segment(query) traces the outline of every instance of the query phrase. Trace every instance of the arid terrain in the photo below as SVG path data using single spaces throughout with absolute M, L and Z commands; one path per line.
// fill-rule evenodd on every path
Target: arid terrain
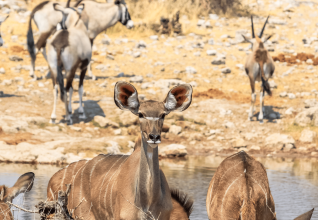
M 98 36 L 94 43 L 92 71 L 97 78 L 94 82 L 88 76 L 84 83 L 84 107 L 87 118 L 84 122 L 78 119 L 78 76 L 73 83 L 75 91 L 73 95 L 73 125 L 67 125 L 63 119 L 65 113 L 64 104 L 58 99 L 57 124 L 49 124 L 53 106 L 53 91 L 51 79 L 45 78 L 48 68 L 44 57 L 39 52 L 36 62 L 36 82 L 29 76 L 30 60 L 26 45 L 26 35 L 30 11 L 41 1 L 33 1 L 26 5 L 24 1 L 9 0 L 9 7 L 0 4 L 2 16 L 10 12 L 10 16 L 0 27 L 5 44 L 0 49 L 0 161 L 54 162 L 69 162 L 82 158 L 89 158 L 101 153 L 130 153 L 133 149 L 135 139 L 139 133 L 138 118 L 129 112 L 122 112 L 113 102 L 113 92 L 115 83 L 120 80 L 130 82 L 137 88 L 140 99 L 164 100 L 168 92 L 173 86 L 183 83 L 190 83 L 194 90 L 192 105 L 185 111 L 180 113 L 171 113 L 166 117 L 162 143 L 159 147 L 161 156 L 169 156 L 228 154 L 241 150 L 247 151 L 254 155 L 304 157 L 318 157 L 318 120 L 317 83 L 318 79 L 316 53 L 318 49 L 318 29 L 317 17 L 318 1 L 295 1 L 291 0 L 275 1 L 257 1 L 246 0 L 242 3 L 254 17 L 254 22 L 257 33 L 261 30 L 268 14 L 270 16 L 264 35 L 275 34 L 266 44 L 274 58 L 276 68 L 273 78 L 269 80 L 273 93 L 272 97 L 265 96 L 264 124 L 257 120 L 259 109 L 259 93 L 258 93 L 253 121 L 247 121 L 251 98 L 251 91 L 249 81 L 244 69 L 245 58 L 250 52 L 250 44 L 244 41 L 241 35 L 251 36 L 250 16 L 241 17 L 231 14 L 202 16 L 195 18 L 180 13 L 183 35 L 161 35 L 151 30 L 145 30 L 146 22 L 139 16 L 135 19 L 131 14 L 136 26 L 133 30 L 126 29 L 119 23 L 114 27 Z M 35 23 L 32 29 L 37 37 Z M 215 65 L 213 61 L 220 61 L 221 65 Z M 156 13 L 158 22 L 161 14 Z M 256 91 L 260 90 L 259 83 Z

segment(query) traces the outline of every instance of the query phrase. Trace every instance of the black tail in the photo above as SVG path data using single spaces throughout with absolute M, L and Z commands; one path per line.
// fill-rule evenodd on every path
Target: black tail
M 57 49 L 57 81 L 59 85 L 60 89 L 60 97 L 63 102 L 64 102 L 64 93 L 65 95 L 64 86 L 64 81 L 62 73 L 62 69 L 61 54 L 61 49 Z
M 266 80 L 262 77 L 261 76 L 262 81 L 262 85 L 265 92 L 270 96 L 272 96 L 272 92 L 270 88 L 270 86 L 267 80 Z
M 35 46 L 32 27 L 33 12 L 30 16 L 29 21 L 29 25 L 27 35 L 27 45 L 30 56 L 32 60 L 32 62 L 35 62 L 36 58 L 36 55 L 34 50 Z

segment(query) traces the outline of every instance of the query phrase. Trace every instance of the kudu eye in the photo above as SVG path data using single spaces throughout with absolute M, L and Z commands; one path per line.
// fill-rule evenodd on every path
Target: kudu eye
M 162 114 L 160 118 L 163 119 L 165 118 L 166 114 Z
M 138 113 L 139 118 L 144 118 L 144 115 L 142 113 Z

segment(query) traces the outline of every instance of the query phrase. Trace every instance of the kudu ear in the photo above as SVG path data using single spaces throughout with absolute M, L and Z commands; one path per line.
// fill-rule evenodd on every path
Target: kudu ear
M 270 36 L 266 37 L 264 41 L 263 40 L 264 43 L 270 39 L 274 34 L 271 34 L 273 35 L 268 35 Z
M 295 220 L 310 220 L 312 216 L 314 209 L 311 210 L 301 215 L 294 219 Z
M 54 10 L 62 12 L 64 15 L 64 10 L 65 8 L 59 4 L 58 3 L 54 3 L 53 6 Z
M 77 8 L 78 13 L 81 14 L 85 8 L 85 5 L 84 4 L 80 4 Z
M 12 202 L 13 199 L 21 193 L 29 192 L 32 189 L 35 175 L 34 174 L 33 172 L 29 172 L 20 176 L 18 180 L 16 182 L 13 187 L 9 188 L 8 191 L 6 198 L 6 201 L 8 201 Z
M 140 104 L 139 102 L 138 95 L 137 91 L 134 86 L 128 83 L 123 81 L 120 81 L 116 83 L 114 90 L 114 99 L 115 103 L 120 109 L 125 110 L 130 110 L 132 113 L 137 114 L 139 109 Z
M 169 91 L 165 100 L 164 99 L 164 104 L 165 108 L 168 113 L 174 111 L 178 111 L 180 112 L 185 110 L 190 106 L 192 99 L 192 95 L 193 89 L 192 91 L 192 86 L 188 84 L 183 84 L 173 88 Z

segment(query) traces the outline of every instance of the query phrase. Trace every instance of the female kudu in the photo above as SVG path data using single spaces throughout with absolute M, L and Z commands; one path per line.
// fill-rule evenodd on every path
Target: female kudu
M 71 113 L 72 115 L 72 95 L 73 91 L 72 84 L 75 74 L 77 68 L 80 67 L 81 71 L 79 83 L 79 102 L 80 106 L 78 111 L 82 120 L 86 118 L 82 104 L 82 98 L 84 90 L 83 85 L 84 78 L 87 70 L 87 67 L 91 59 L 92 52 L 87 30 L 83 22 L 80 18 L 80 14 L 84 8 L 83 4 L 79 5 L 77 10 L 73 8 L 65 8 L 56 3 L 53 8 L 63 13 L 62 30 L 57 31 L 54 35 L 53 38 L 49 40 L 48 47 L 48 61 L 50 69 L 52 73 L 54 104 L 53 111 L 51 117 L 51 123 L 55 123 L 56 117 L 56 106 L 57 102 L 58 84 L 60 87 L 61 100 L 65 103 L 66 114 L 65 119 L 69 124 L 72 124 Z M 64 87 L 64 82 L 62 72 L 62 66 L 65 69 L 67 82 L 65 90 Z M 68 101 L 67 93 L 69 93 L 69 104 Z
M 22 175 L 19 178 L 16 182 L 13 187 L 9 188 L 4 185 L 0 186 L 0 220 L 14 220 L 13 216 L 11 212 L 10 207 L 6 202 L 10 202 L 21 193 L 29 192 L 32 189 L 34 180 L 34 173 L 30 172 Z
M 255 35 L 254 30 L 253 19 L 251 16 L 252 34 L 253 39 L 249 39 L 243 35 L 244 39 L 252 44 L 252 52 L 247 58 L 245 66 L 245 71 L 249 78 L 252 92 L 251 102 L 251 106 L 250 111 L 248 117 L 249 120 L 252 120 L 254 111 L 254 106 L 256 98 L 255 89 L 255 81 L 262 81 L 262 85 L 260 93 L 260 112 L 258 118 L 261 124 L 263 121 L 263 116 L 264 96 L 266 91 L 268 95 L 272 95 L 268 81 L 268 80 L 273 74 L 275 70 L 273 59 L 265 48 L 264 43 L 272 37 L 272 35 L 268 36 L 264 41 L 261 40 L 268 18 L 267 18 L 259 36 Z
M 114 2 L 100 3 L 92 1 L 84 1 L 80 0 L 73 6 L 76 7 L 80 4 L 84 4 L 85 6 L 81 19 L 82 19 L 88 31 L 88 35 L 92 44 L 97 35 L 119 22 L 120 22 L 129 29 L 133 27 L 133 23 L 124 0 L 117 0 Z M 29 20 L 29 25 L 27 35 L 27 44 L 31 59 L 31 65 L 30 76 L 36 78 L 34 73 L 35 69 L 35 62 L 37 53 L 42 49 L 43 56 L 47 61 L 46 50 L 46 43 L 51 34 L 55 32 L 57 24 L 62 21 L 62 15 L 54 9 L 54 2 L 45 1 L 36 6 L 31 13 Z M 32 26 L 32 21 L 33 19 L 40 33 L 40 37 L 36 43 L 34 41 Z M 91 68 L 89 68 L 89 74 L 93 79 L 97 78 L 91 74 Z M 70 7 L 70 0 L 68 0 L 66 7 Z
M 161 132 L 165 116 L 173 111 L 184 111 L 190 106 L 192 98 L 192 86 L 185 84 L 175 87 L 170 90 L 164 102 L 159 102 L 150 100 L 144 101 L 139 101 L 137 91 L 131 84 L 124 82 L 118 82 L 115 86 L 114 99 L 117 106 L 123 110 L 129 110 L 139 117 L 142 140 L 141 141 L 141 147 L 137 148 L 130 156 L 120 155 L 100 155 L 89 161 L 80 161 L 72 164 L 55 174 L 51 179 L 48 186 L 48 199 L 53 200 L 56 196 L 58 190 L 65 190 L 65 184 L 70 183 L 72 187 L 68 205 L 68 209 L 76 216 L 92 219 L 125 219 L 129 220 L 142 219 L 169 219 L 173 208 L 170 189 L 163 173 L 159 168 L 158 145 L 161 141 Z M 75 211 L 71 211 L 84 199 L 86 200 Z M 72 171 L 72 176 L 67 172 Z M 81 169 L 75 169 L 80 165 Z
M 225 159 L 219 166 L 210 183 L 206 200 L 206 206 L 209 219 L 214 220 L 232 219 L 239 220 L 276 220 L 275 206 L 273 198 L 271 194 L 265 167 L 260 163 L 243 151 L 242 151 Z M 298 217 L 297 220 L 310 220 L 313 210 L 312 210 Z

